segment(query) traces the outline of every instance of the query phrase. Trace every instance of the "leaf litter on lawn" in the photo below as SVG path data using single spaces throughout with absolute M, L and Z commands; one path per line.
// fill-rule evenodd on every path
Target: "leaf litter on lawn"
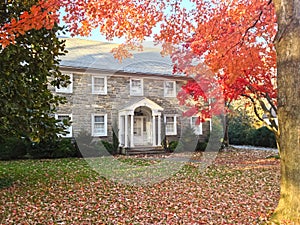
M 197 154 L 198 159 L 187 163 L 176 173 L 160 182 L 139 186 L 122 183 L 99 176 L 83 159 L 39 160 L 0 162 L 0 178 L 5 177 L 12 180 L 13 184 L 0 189 L 0 224 L 242 224 L 261 224 L 267 221 L 270 215 L 276 206 L 279 196 L 279 161 L 268 157 L 270 153 L 261 151 L 241 150 L 233 150 L 219 153 L 214 162 L 203 171 L 199 170 L 201 162 L 201 154 Z M 145 167 L 154 165 L 158 162 L 138 162 L 139 158 L 135 157 L 129 157 L 129 164 L 137 164 Z M 126 156 L 122 161 L 126 163 Z

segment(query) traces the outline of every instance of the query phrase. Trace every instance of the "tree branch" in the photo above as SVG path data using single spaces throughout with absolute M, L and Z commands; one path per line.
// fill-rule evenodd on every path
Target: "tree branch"
M 247 98 L 250 99 L 251 103 L 252 102 L 254 108 L 254 112 L 256 116 L 260 121 L 265 122 L 261 116 L 259 114 L 257 110 L 256 103 L 254 99 L 250 96 L 245 94 L 242 94 L 242 96 Z

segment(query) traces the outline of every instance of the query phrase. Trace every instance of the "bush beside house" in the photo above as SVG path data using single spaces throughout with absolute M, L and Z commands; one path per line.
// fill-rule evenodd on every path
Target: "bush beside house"
M 229 143 L 233 145 L 247 145 L 265 147 L 276 148 L 276 139 L 274 133 L 269 130 L 269 129 L 265 127 L 258 128 L 258 129 L 254 128 L 248 124 L 242 122 L 238 120 L 233 120 L 229 122 Z
M 26 159 L 30 158 L 39 159 L 48 158 L 46 159 L 57 158 L 80 157 L 95 157 L 107 155 L 113 155 L 118 154 L 118 148 L 119 144 L 118 139 L 116 134 L 114 132 L 113 138 L 113 142 L 111 143 L 107 141 L 92 141 L 91 136 L 83 132 L 79 137 L 75 139 L 67 138 L 55 138 L 39 141 L 41 142 L 31 142 L 28 140 L 22 139 L 15 137 L 1 139 L 0 144 L 0 160 Z
M 49 140 L 44 140 L 38 143 L 31 142 L 27 140 L 14 137 L 4 139 L 0 141 L 0 159 L 3 160 L 21 159 L 30 158 L 58 158 L 75 157 L 79 157 L 80 153 L 77 148 L 75 143 L 70 139 L 65 138 L 61 138 Z

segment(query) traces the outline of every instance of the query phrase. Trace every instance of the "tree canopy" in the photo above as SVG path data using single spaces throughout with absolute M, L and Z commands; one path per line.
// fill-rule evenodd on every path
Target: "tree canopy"
M 38 141 L 41 137 L 45 138 L 49 135 L 55 136 L 57 132 L 64 130 L 57 125 L 54 116 L 57 105 L 65 102 L 64 98 L 58 96 L 54 96 L 48 87 L 52 85 L 66 85 L 68 81 L 66 76 L 61 74 L 59 70 L 59 63 L 58 56 L 64 54 L 64 42 L 57 38 L 57 32 L 63 29 L 54 23 L 50 30 L 39 25 L 38 29 L 30 29 L 15 36 L 14 41 L 14 45 L 9 45 L 0 49 L 0 86 L 1 99 L 0 118 L 0 138 L 13 135 L 32 139 L 34 141 Z M 6 24 L 9 19 L 15 20 L 23 16 L 25 11 L 33 7 L 36 1 L 15 1 L 9 4 L 0 3 L 1 10 L 0 25 Z

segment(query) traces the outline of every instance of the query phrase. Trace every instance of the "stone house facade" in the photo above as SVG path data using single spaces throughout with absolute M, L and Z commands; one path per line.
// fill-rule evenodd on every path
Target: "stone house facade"
M 182 113 L 188 108 L 180 105 L 176 97 L 182 86 L 188 79 L 183 76 L 173 76 L 170 62 L 160 56 L 159 52 L 147 49 L 137 55 L 132 59 L 127 59 L 121 64 L 114 59 L 108 50 L 114 47 L 106 43 L 67 38 L 65 43 L 69 53 L 63 57 L 60 66 L 61 72 L 70 76 L 71 84 L 65 88 L 55 88 L 54 92 L 67 98 L 68 103 L 60 106 L 57 113 L 57 119 L 71 118 L 72 124 L 68 129 L 67 137 L 77 137 L 83 130 L 96 139 L 112 141 L 113 131 L 117 134 L 121 148 L 131 148 L 147 146 L 160 147 L 165 136 L 170 141 L 180 139 L 186 126 L 191 126 L 203 141 L 207 136 L 210 130 L 210 123 L 206 122 L 195 125 L 196 117 L 183 117 Z

